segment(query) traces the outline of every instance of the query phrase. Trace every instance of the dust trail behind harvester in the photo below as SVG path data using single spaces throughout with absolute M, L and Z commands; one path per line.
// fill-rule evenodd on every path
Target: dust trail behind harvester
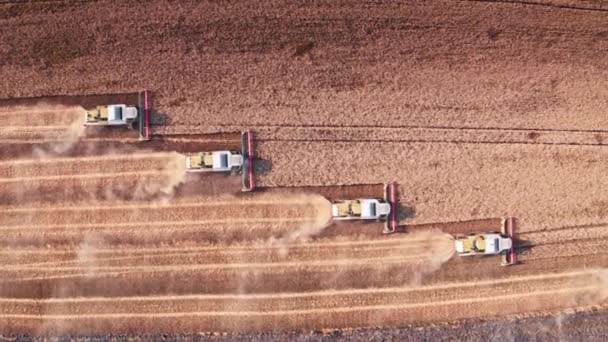
M 25 161 L 21 160 L 0 163 L 0 192 L 3 196 L 0 200 L 0 205 L 26 205 L 30 203 L 53 203 L 110 200 L 149 200 L 170 197 L 177 186 L 186 179 L 185 156 L 177 153 L 141 153 L 136 155 L 107 155 L 82 159 L 74 158 L 48 159 L 43 161 L 34 159 Z
M 305 194 L 293 195 L 294 199 L 302 200 L 311 210 L 314 214 L 310 219 L 304 222 L 298 227 L 281 238 L 278 242 L 282 244 L 297 241 L 306 241 L 318 235 L 330 224 L 332 219 L 331 210 L 331 203 L 325 198 L 319 195 Z
M 186 170 L 186 157 L 180 153 L 172 152 L 174 153 L 169 153 L 167 163 L 163 168 L 164 174 L 161 182 L 146 183 L 146 182 L 139 183 L 134 192 L 134 199 L 145 199 L 156 196 L 157 194 L 166 195 L 162 200 L 168 200 L 173 194 L 176 188 L 185 181 L 187 171 Z
M 0 141 L 6 140 L 15 141 L 42 140 L 54 142 L 43 148 L 35 148 L 32 152 L 33 158 L 46 158 L 62 154 L 68 150 L 84 135 L 85 129 L 82 116 L 84 109 L 79 106 L 71 106 L 38 104 L 34 106 L 0 107 L 0 114 L 3 124 L 0 128 Z
M 76 114 L 80 114 L 82 108 L 78 107 L 78 109 L 71 113 L 74 117 L 74 119 L 65 131 L 63 131 L 57 138 L 56 136 L 57 141 L 50 144 L 47 149 L 37 148 L 34 149 L 32 154 L 34 158 L 43 159 L 49 157 L 49 156 L 60 155 L 66 152 L 74 146 L 85 133 L 85 127 L 82 123 L 82 119 Z
M 359 276 L 374 280 L 369 282 L 375 286 L 382 286 L 386 284 L 416 286 L 423 281 L 424 276 L 440 269 L 443 264 L 452 258 L 455 252 L 452 236 L 438 231 L 417 231 L 402 235 L 379 236 L 378 239 L 390 241 L 392 239 L 396 240 L 399 252 L 394 261 L 386 260 L 386 263 L 381 260 L 365 268 L 365 275 Z M 325 288 L 337 288 L 349 278 L 356 276 L 352 272 L 353 265 L 345 264 L 323 282 Z M 341 258 L 344 256 L 339 253 L 334 258 Z
M 68 126 L 77 121 L 82 122 L 84 110 L 81 106 L 71 105 L 56 105 L 41 103 L 37 103 L 32 105 L 8 106 L 0 104 L 0 116 L 2 119 L 3 127 L 23 127 L 32 128 L 50 126 Z M 0 132 L 2 131 L 0 126 Z
M 425 258 L 421 258 L 411 269 L 412 270 L 410 284 L 420 284 L 422 281 L 424 276 L 440 269 L 443 264 L 452 258 L 455 254 L 454 238 L 450 235 L 436 230 L 430 230 L 411 233 L 412 238 L 426 239 L 425 249 L 428 254 Z M 404 246 L 404 250 L 408 247 Z
M 301 236 L 304 228 L 308 233 L 322 230 L 327 223 L 327 201 L 321 196 L 309 195 L 261 194 L 257 196 L 238 197 L 232 196 L 211 197 L 171 198 L 170 189 L 181 181 L 181 166 L 176 166 L 173 173 L 161 173 L 165 177 L 164 182 L 142 183 L 135 191 L 142 200 L 112 200 L 113 194 L 105 194 L 103 200 L 95 199 L 68 203 L 69 199 L 63 200 L 63 204 L 44 203 L 27 207 L 15 205 L 0 207 L 0 241 L 12 241 L 21 245 L 27 242 L 36 245 L 43 245 L 45 241 L 52 243 L 68 244 L 74 241 L 79 241 L 93 231 L 110 243 L 133 244 L 147 244 L 164 242 L 223 243 L 232 243 L 237 241 L 278 240 L 291 236 Z M 159 196 L 155 192 L 167 191 L 165 195 Z

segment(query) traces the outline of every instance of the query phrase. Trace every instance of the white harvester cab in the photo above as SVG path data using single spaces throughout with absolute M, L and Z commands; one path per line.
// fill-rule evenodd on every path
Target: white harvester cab
M 455 247 L 456 251 L 460 256 L 479 255 L 494 255 L 508 252 L 512 247 L 512 239 L 509 237 L 504 237 L 497 233 L 489 233 L 485 234 L 472 234 L 455 240 Z
M 114 105 L 98 106 L 92 109 L 85 110 L 84 117 L 85 115 L 85 126 L 90 125 L 115 126 L 124 126 L 129 125 L 138 119 L 138 115 L 139 115 L 137 107 L 123 104 L 112 104 Z
M 109 115 L 108 120 L 111 124 L 127 124 L 136 120 L 138 116 L 138 111 L 136 107 L 121 104 L 119 105 L 108 105 L 108 111 Z
M 216 151 L 212 152 L 203 152 L 186 155 L 186 166 L 188 172 L 228 172 L 234 169 L 240 169 L 243 164 L 243 156 L 237 152 L 225 151 Z
M 335 220 L 353 220 L 357 219 L 368 220 L 373 220 L 386 219 L 391 211 L 391 205 L 389 203 L 375 199 L 358 199 L 354 200 L 340 200 L 332 202 L 332 215 Z

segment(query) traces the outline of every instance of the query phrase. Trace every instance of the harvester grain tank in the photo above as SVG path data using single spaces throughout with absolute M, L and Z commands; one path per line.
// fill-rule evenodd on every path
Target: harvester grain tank
M 510 217 L 502 220 L 501 225 L 501 232 L 478 233 L 470 234 L 463 236 L 456 236 L 455 241 L 455 247 L 456 253 L 460 256 L 487 255 L 502 255 L 502 260 L 501 264 L 504 266 L 516 264 L 516 256 L 514 246 L 514 219 Z
M 186 156 L 186 164 L 188 172 L 228 172 L 241 169 L 243 162 L 243 158 L 240 152 L 230 151 L 216 151 L 212 152 L 203 152 L 188 154 Z
M 332 216 L 334 220 L 368 220 L 385 221 L 385 226 L 384 233 L 391 233 L 395 232 L 397 227 L 396 212 L 396 186 L 393 182 L 385 185 L 384 198 L 367 198 L 340 200 L 332 200 Z
M 192 153 L 186 153 L 186 166 L 187 172 L 228 172 L 242 175 L 242 191 L 250 191 L 254 189 L 255 185 L 253 173 L 253 134 L 248 130 L 241 132 L 241 151 L 232 151 L 228 150 L 218 151 L 207 151 Z
M 131 125 L 134 121 L 138 119 L 138 111 L 136 107 L 123 104 L 115 104 L 111 105 L 102 105 L 86 110 L 85 111 L 85 125 L 95 125 L 118 126 L 126 126 Z
M 123 126 L 130 129 L 135 127 L 136 122 L 141 140 L 149 140 L 149 107 L 147 91 L 143 91 L 143 103 L 142 100 L 142 93 L 138 94 L 138 105 L 120 104 L 110 104 L 98 105 L 90 108 L 86 108 L 84 112 L 84 126 Z

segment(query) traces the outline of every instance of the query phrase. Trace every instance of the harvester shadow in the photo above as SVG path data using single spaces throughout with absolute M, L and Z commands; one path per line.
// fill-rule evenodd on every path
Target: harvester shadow
M 395 232 L 402 233 L 407 232 L 406 226 L 399 226 L 398 223 L 406 219 L 411 218 L 416 218 L 416 211 L 415 207 L 407 205 L 399 201 L 400 189 L 394 185 L 395 196 L 397 200 L 395 204 L 397 227 L 395 228 Z
M 529 253 L 534 246 L 535 246 L 533 242 L 528 240 L 519 239 L 515 238 L 517 239 L 514 239 L 513 244 L 515 250 L 517 254 L 525 255 Z
M 397 203 L 396 210 L 397 208 L 397 220 L 401 220 L 409 218 L 415 218 L 416 216 L 416 210 L 414 207 L 402 205 L 401 203 Z
M 259 176 L 268 175 L 272 170 L 272 161 L 264 159 L 255 159 L 253 165 L 254 163 L 254 172 L 255 176 Z
M 164 126 L 168 125 L 169 121 L 169 115 L 166 113 L 153 110 L 151 110 L 150 113 L 150 126 Z
M 80 106 L 84 108 L 93 107 L 101 104 L 116 103 L 121 103 L 136 106 L 139 94 L 138 92 L 132 92 L 130 93 L 108 93 L 100 94 L 78 95 L 57 95 L 34 97 L 10 98 L 6 98 L 0 99 L 4 105 L 32 106 L 49 105 Z
M 156 92 L 152 91 L 148 91 L 148 99 L 150 111 L 150 126 L 166 126 L 169 122 L 169 116 L 167 113 L 161 112 L 155 110 L 156 106 L 155 100 L 156 98 Z

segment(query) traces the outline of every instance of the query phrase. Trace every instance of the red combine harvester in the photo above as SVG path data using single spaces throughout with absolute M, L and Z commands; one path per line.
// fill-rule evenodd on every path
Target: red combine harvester
M 363 198 L 351 200 L 332 200 L 332 216 L 334 220 L 368 220 L 385 221 L 385 226 L 383 233 L 387 234 L 394 233 L 398 227 L 396 214 L 397 206 L 396 185 L 393 183 L 387 183 L 384 188 L 384 199 L 374 198 Z

